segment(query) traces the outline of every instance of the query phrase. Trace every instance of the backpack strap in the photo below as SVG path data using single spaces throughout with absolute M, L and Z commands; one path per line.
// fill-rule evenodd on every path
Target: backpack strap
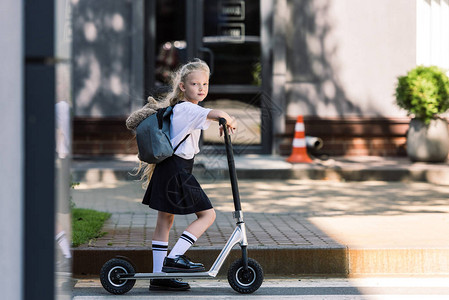
M 184 137 L 173 150 L 173 153 L 175 153 L 178 148 L 190 135 L 190 133 Z M 175 105 L 178 104 L 185 102 L 186 101 L 179 101 L 179 102 L 172 106 L 173 109 Z
M 161 130 L 163 126 L 164 115 L 168 108 L 169 107 L 164 107 L 166 108 L 161 108 L 156 111 L 156 113 L 158 124 L 159 130 Z
M 186 135 L 179 143 L 174 149 L 174 152 L 176 152 L 176 151 L 181 144 L 190 136 L 190 133 Z M 182 100 L 180 101 L 171 107 L 174 108 L 175 105 L 185 102 L 185 101 Z
M 173 153 L 175 153 L 178 148 L 190 135 L 190 133 L 184 137 L 173 150 Z

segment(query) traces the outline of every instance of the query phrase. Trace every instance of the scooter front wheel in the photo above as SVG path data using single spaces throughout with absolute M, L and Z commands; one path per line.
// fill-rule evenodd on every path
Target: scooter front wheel
M 236 291 L 243 294 L 249 294 L 254 292 L 259 289 L 263 281 L 263 270 L 259 263 L 255 259 L 248 258 L 248 270 L 244 271 L 243 259 L 239 259 L 233 262 L 230 267 L 228 271 L 228 281 L 232 288 Z
M 103 287 L 109 292 L 113 294 L 120 295 L 125 293 L 132 289 L 135 283 L 136 279 L 120 279 L 120 275 L 129 274 L 135 273 L 134 267 L 128 261 L 121 259 L 115 258 L 106 262 L 101 269 L 100 274 L 100 280 Z

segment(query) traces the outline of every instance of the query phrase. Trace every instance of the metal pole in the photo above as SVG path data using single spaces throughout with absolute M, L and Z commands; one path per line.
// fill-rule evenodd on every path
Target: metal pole
M 37 1 L 25 1 L 25 75 L 24 79 L 25 101 L 25 199 L 24 270 L 24 299 L 30 300 L 47 299 L 54 299 L 54 284 L 55 210 L 55 192 L 54 179 L 55 157 L 55 65 L 54 20 L 55 16 L 54 1 L 35 0 Z

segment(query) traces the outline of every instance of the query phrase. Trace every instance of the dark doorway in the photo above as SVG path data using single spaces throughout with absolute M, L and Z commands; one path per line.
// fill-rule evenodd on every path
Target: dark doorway
M 257 0 L 235 1 L 213 0 L 204 1 L 200 0 L 145 1 L 145 86 L 146 96 L 157 96 L 167 91 L 170 75 L 179 65 L 197 57 L 206 61 L 211 68 L 210 91 L 202 106 L 224 110 L 239 119 L 239 130 L 232 140 L 236 153 L 271 153 L 271 123 L 270 114 L 262 113 L 270 107 L 269 86 L 265 68 L 272 68 L 266 55 L 267 51 L 262 51 L 264 43 L 261 37 L 261 29 L 264 22 L 261 12 L 261 1 Z M 218 124 L 214 124 L 204 132 L 202 139 L 204 151 L 219 151 L 222 142 L 218 135 Z

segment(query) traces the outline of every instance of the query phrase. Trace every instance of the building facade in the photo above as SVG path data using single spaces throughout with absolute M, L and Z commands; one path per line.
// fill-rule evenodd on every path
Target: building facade
M 404 111 L 399 110 L 394 101 L 396 79 L 418 64 L 435 64 L 449 70 L 449 0 L 356 1 L 306 0 L 186 1 L 115 0 L 111 1 L 78 0 L 73 4 L 73 65 L 74 155 L 102 155 L 133 154 L 137 152 L 132 133 L 125 130 L 124 121 L 129 113 L 143 105 L 148 96 L 156 97 L 166 92 L 170 73 L 180 64 L 198 56 L 208 62 L 212 70 L 210 93 L 203 106 L 228 110 L 239 119 L 240 129 L 234 139 L 237 153 L 289 154 L 297 115 L 304 115 L 306 135 L 321 137 L 325 144 L 318 154 L 339 155 L 373 155 L 396 156 L 405 154 L 405 137 L 409 120 Z M 219 151 L 220 147 L 215 125 L 203 134 L 202 141 L 205 151 Z

